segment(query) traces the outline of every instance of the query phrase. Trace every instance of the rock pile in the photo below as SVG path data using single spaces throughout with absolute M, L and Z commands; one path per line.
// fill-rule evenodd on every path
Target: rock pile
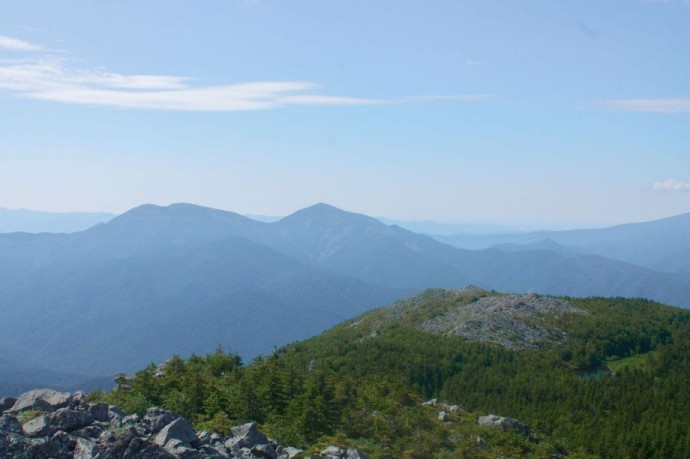
M 584 312 L 564 301 L 554 298 L 528 294 L 526 295 L 515 295 L 483 297 L 472 303 L 460 306 L 422 323 L 419 327 L 424 331 L 435 334 L 458 335 L 474 341 L 492 342 L 510 349 L 532 349 L 541 348 L 553 343 L 561 342 L 566 338 L 566 334 L 538 319 L 545 314 L 580 313 Z
M 57 459 L 78 458 L 82 459 L 97 458 L 107 459 L 124 458 L 160 459 L 175 458 L 193 459 L 202 458 L 253 459 L 294 459 L 304 457 L 301 449 L 282 446 L 270 439 L 252 423 L 233 427 L 227 438 L 216 432 L 196 431 L 188 420 L 172 412 L 159 408 L 150 408 L 142 418 L 137 415 L 127 415 L 115 406 L 99 403 L 88 403 L 83 392 L 71 394 L 47 390 L 35 390 L 26 393 L 17 398 L 0 399 L 0 458 L 52 458 Z M 358 450 L 330 447 L 312 458 L 345 459 L 367 459 L 366 455 Z

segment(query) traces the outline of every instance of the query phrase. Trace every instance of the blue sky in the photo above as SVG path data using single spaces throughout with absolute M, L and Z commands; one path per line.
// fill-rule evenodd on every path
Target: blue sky
M 122 211 L 142 203 L 190 202 L 244 213 L 282 215 L 319 201 L 362 213 L 404 219 L 500 223 L 521 226 L 586 226 L 646 220 L 690 211 L 690 1 L 413 1 L 262 0 L 22 1 L 0 3 L 0 207 L 61 211 Z

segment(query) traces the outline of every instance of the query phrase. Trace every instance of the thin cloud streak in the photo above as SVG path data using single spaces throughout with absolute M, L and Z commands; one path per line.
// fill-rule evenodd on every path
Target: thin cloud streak
M 6 36 L 0 35 L 0 48 L 9 50 L 14 51 L 38 51 L 43 49 L 42 47 L 33 44 L 26 41 Z
M 652 187 L 654 191 L 665 192 L 669 192 L 690 191 L 690 182 L 675 180 L 670 178 L 663 181 L 658 182 L 654 182 Z
M 690 98 L 662 98 L 658 99 L 627 99 L 611 100 L 600 102 L 599 105 L 607 109 L 616 111 L 635 112 L 668 113 L 683 113 L 690 112 Z
M 429 96 L 410 97 L 398 99 L 382 99 L 320 94 L 315 93 L 317 85 L 309 82 L 293 81 L 269 81 L 209 86 L 199 86 L 192 77 L 153 75 L 124 75 L 100 69 L 86 69 L 74 67 L 73 61 L 60 56 L 45 55 L 35 58 L 0 60 L 0 90 L 25 98 L 71 104 L 106 106 L 131 109 L 222 112 L 267 110 L 290 106 L 341 106 L 376 105 L 446 100 L 465 101 L 482 100 L 492 96 L 482 94 Z

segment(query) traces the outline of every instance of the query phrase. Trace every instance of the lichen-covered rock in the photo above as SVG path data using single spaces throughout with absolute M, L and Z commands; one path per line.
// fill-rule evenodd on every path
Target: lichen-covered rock
M 50 426 L 49 421 L 47 416 L 43 415 L 32 419 L 23 425 L 23 432 L 27 435 L 31 437 L 35 437 L 44 436 L 50 433 Z

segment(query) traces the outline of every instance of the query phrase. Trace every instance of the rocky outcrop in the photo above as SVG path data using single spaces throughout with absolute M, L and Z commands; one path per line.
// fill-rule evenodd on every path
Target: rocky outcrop
M 583 311 L 559 299 L 531 294 L 521 295 L 511 295 L 482 297 L 471 303 L 456 307 L 447 312 L 426 321 L 420 325 L 420 329 L 433 334 L 458 335 L 473 341 L 490 342 L 498 344 L 509 349 L 538 349 L 566 340 L 565 333 L 541 320 L 545 314 L 559 315 L 565 313 L 583 313 Z
M 36 389 L 23 394 L 18 398 L 12 407 L 6 411 L 13 412 L 20 412 L 30 410 L 51 412 L 67 406 L 72 394 L 59 392 L 53 390 L 43 389 Z
M 188 420 L 170 411 L 160 408 L 150 408 L 142 418 L 137 415 L 126 415 L 116 407 L 100 403 L 88 403 L 83 393 L 68 394 L 47 390 L 36 390 L 24 394 L 17 399 L 2 399 L 2 406 L 10 407 L 0 413 L 0 458 L 109 459 L 131 458 L 154 459 L 190 459 L 213 458 L 236 459 L 298 459 L 304 457 L 304 452 L 300 449 L 282 446 L 268 437 L 253 422 L 233 427 L 227 438 L 216 432 L 196 431 Z M 365 453 L 355 448 L 347 449 L 333 446 L 309 458 L 348 459 L 369 459 Z
M 478 421 L 478 425 L 488 427 L 500 428 L 505 431 L 515 431 L 526 437 L 530 437 L 530 427 L 526 424 L 516 419 L 507 417 L 498 416 L 494 414 L 491 414 L 479 417 Z

